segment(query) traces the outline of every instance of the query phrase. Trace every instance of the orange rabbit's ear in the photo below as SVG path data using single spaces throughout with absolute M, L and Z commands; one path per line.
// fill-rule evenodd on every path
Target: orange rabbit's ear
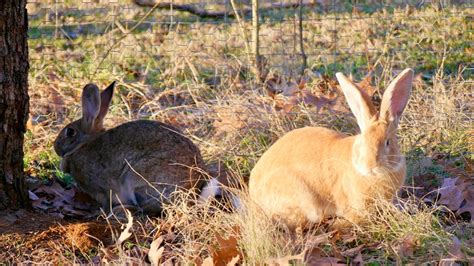
M 397 124 L 404 109 L 405 108 L 410 96 L 412 88 L 412 84 L 414 73 L 413 69 L 407 68 L 400 73 L 389 85 L 384 93 L 381 105 L 380 114 L 380 119 L 384 119 L 388 122 Z
M 99 113 L 100 103 L 101 100 L 98 87 L 94 84 L 88 84 L 83 88 L 82 97 L 82 109 L 83 115 L 81 121 L 81 127 L 84 132 L 90 132 L 93 128 L 94 123 Z
M 369 97 L 365 92 L 360 89 L 351 81 L 343 74 L 339 72 L 340 73 L 336 73 L 336 77 L 340 85 L 346 99 L 352 112 L 356 117 L 361 132 L 365 131 L 369 125 L 370 121 L 376 113 L 375 109 L 373 106 Z

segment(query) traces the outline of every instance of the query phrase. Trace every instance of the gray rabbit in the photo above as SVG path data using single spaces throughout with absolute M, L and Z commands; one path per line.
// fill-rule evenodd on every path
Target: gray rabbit
M 72 175 L 80 189 L 87 193 L 93 198 L 106 210 L 119 204 L 136 206 L 149 214 L 155 215 L 161 213 L 162 203 L 167 202 L 171 199 L 172 193 L 178 189 L 200 189 L 205 182 L 200 170 L 204 168 L 204 164 L 199 149 L 176 129 L 169 125 L 155 121 L 142 120 L 125 123 L 111 129 L 106 130 L 102 124 L 109 107 L 113 94 L 115 81 L 100 94 L 97 85 L 89 84 L 84 87 L 82 94 L 82 118 L 71 123 L 61 130 L 54 143 L 54 148 L 57 154 L 62 157 L 61 167 L 63 171 Z

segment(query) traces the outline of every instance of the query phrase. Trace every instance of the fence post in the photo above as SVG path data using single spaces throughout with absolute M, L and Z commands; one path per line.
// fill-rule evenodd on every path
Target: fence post
M 300 51 L 302 59 L 301 76 L 302 79 L 304 74 L 306 67 L 307 69 L 307 55 L 305 54 L 304 45 L 303 26 L 303 0 L 299 0 L 299 37 Z
M 254 57 L 253 59 L 253 63 L 254 73 L 256 77 L 257 82 L 259 83 L 261 82 L 260 69 L 260 64 L 259 43 L 259 9 L 258 0 L 252 0 L 252 52 Z

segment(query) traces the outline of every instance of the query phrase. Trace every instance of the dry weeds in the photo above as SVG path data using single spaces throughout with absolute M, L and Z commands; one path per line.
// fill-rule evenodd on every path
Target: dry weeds
M 31 119 L 25 145 L 25 165 L 30 176 L 46 179 L 57 178 L 68 184 L 72 181 L 57 169 L 59 160 L 52 149 L 52 142 L 62 125 L 80 116 L 79 93 L 86 82 L 96 82 L 103 86 L 113 80 L 120 82 L 107 123 L 109 127 L 134 119 L 155 119 L 175 125 L 200 146 L 212 176 L 218 173 L 245 181 L 256 160 L 275 140 L 292 129 L 304 126 L 324 126 L 355 134 L 357 128 L 332 76 L 334 70 L 352 73 L 356 80 L 364 80 L 375 101 L 379 100 L 383 87 L 401 68 L 414 67 L 418 75 L 411 99 L 401 123 L 400 140 L 411 170 L 407 184 L 408 190 L 417 196 L 404 196 L 397 206 L 383 204 L 369 217 L 369 225 L 346 232 L 331 232 L 328 228 L 330 221 L 307 231 L 291 234 L 284 226 L 271 221 L 247 199 L 245 191 L 239 193 L 245 208 L 239 211 L 215 201 L 192 205 L 195 195 L 183 194 L 175 204 L 167 206 L 164 219 L 134 218 L 131 237 L 120 244 L 116 244 L 121 231 L 112 226 L 109 234 L 78 248 L 71 243 L 88 233 L 88 225 L 61 231 L 61 237 L 50 241 L 55 247 L 39 247 L 30 255 L 22 241 L 32 235 L 15 236 L 12 232 L 0 234 L 1 249 L 10 255 L 0 259 L 11 262 L 32 261 L 43 262 L 53 254 L 60 254 L 60 263 L 85 262 L 179 262 L 183 263 L 230 262 L 237 257 L 240 264 L 279 264 L 311 262 L 374 263 L 436 262 L 444 259 L 465 260 L 474 255 L 472 237 L 474 229 L 466 217 L 441 208 L 436 203 L 438 198 L 425 195 L 440 186 L 445 178 L 456 177 L 472 182 L 473 170 L 473 122 L 472 51 L 472 8 L 453 7 L 444 9 L 436 8 L 381 10 L 371 13 L 356 10 L 351 13 L 340 13 L 341 18 L 336 25 L 330 15 L 307 13 L 304 36 L 309 68 L 302 77 L 298 77 L 300 59 L 293 49 L 293 24 L 291 16 L 283 24 L 270 19 L 282 14 L 270 14 L 261 29 L 262 52 L 265 56 L 265 85 L 257 84 L 250 70 L 240 27 L 235 21 L 227 24 L 201 22 L 156 25 L 148 29 L 148 24 L 123 37 L 134 24 L 123 20 L 139 21 L 147 11 L 119 3 L 107 7 L 103 2 L 76 6 L 67 1 L 56 6 L 74 8 L 62 14 L 59 21 L 39 9 L 37 18 L 33 17 L 30 44 L 30 73 Z M 167 12 L 155 12 L 146 21 L 168 21 Z M 102 14 L 104 8 L 118 13 L 114 20 Z M 193 21 L 186 14 L 177 14 L 185 21 Z M 249 29 L 250 23 L 243 20 L 243 29 Z M 335 26 L 337 31 L 337 44 L 333 36 Z M 465 206 L 474 200 L 466 197 Z M 304 95 L 315 96 L 309 102 Z M 98 220 L 103 225 L 113 221 Z

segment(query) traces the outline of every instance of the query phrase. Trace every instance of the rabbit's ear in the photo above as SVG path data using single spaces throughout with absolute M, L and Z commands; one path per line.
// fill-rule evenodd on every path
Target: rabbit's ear
M 410 96 L 412 88 L 412 84 L 414 73 L 413 69 L 407 68 L 398 75 L 389 85 L 384 93 L 383 98 L 381 104 L 380 115 L 380 119 L 384 119 L 390 123 L 394 122 L 396 126 L 404 109 L 405 108 Z
M 100 103 L 101 100 L 98 87 L 94 84 L 87 84 L 84 88 L 82 94 L 82 109 L 83 113 L 81 125 L 83 132 L 90 132 L 93 128 L 94 123 L 99 113 Z
M 360 89 L 351 81 L 343 74 L 339 72 L 335 74 L 338 81 L 346 99 L 352 112 L 356 116 L 357 122 L 361 131 L 365 131 L 374 115 L 376 114 L 375 109 L 372 104 L 369 96 L 364 91 Z
M 96 119 L 96 124 L 101 127 L 102 127 L 103 121 L 108 111 L 113 95 L 116 82 L 114 81 L 103 91 L 100 94 L 100 107 L 98 115 Z

